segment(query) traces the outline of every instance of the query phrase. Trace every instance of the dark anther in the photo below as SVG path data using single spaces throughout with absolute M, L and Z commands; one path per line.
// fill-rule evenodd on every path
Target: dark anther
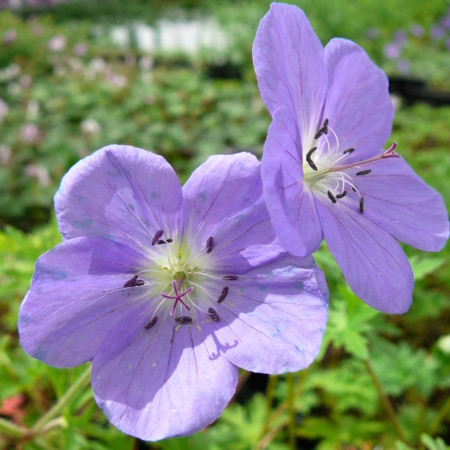
M 222 291 L 217 300 L 217 303 L 221 303 L 226 297 L 228 293 L 228 287 L 224 287 Z
M 143 328 L 147 329 L 147 330 L 151 328 L 156 324 L 158 320 L 158 316 L 156 316 Z
M 228 276 L 224 276 L 223 279 L 226 280 L 234 281 L 238 279 L 238 276 L 236 275 L 226 275 Z
M 306 156 L 306 160 L 311 168 L 312 169 L 315 171 L 317 171 L 318 170 L 316 165 L 314 163 L 311 158 L 312 154 L 317 150 L 317 147 L 312 147 L 308 152 Z
M 212 250 L 214 246 L 214 240 L 212 236 L 211 236 L 207 239 L 206 246 L 206 252 L 207 254 L 211 253 Z
M 367 169 L 369 170 L 364 170 L 356 173 L 357 176 L 361 176 L 369 174 L 371 171 L 371 169 Z
M 364 211 L 364 199 L 362 196 L 359 201 L 359 209 L 362 214 Z
M 358 192 L 357 191 L 352 185 L 352 189 L 354 192 Z
M 328 123 L 329 123 L 328 119 L 325 119 L 325 120 L 322 127 L 319 130 L 314 137 L 314 139 L 318 139 L 320 137 L 324 134 L 328 134 Z
M 164 244 L 166 244 L 166 241 L 164 240 L 158 240 L 157 244 L 159 245 Z
M 349 148 L 343 151 L 344 156 L 345 154 L 349 154 L 355 151 L 355 148 Z
M 179 324 L 187 324 L 192 322 L 192 318 L 191 318 L 187 316 L 178 316 L 180 317 L 175 317 L 175 322 L 177 322 Z
M 130 287 L 141 286 L 145 284 L 145 281 L 140 279 L 138 279 L 138 275 L 134 275 L 133 277 L 126 282 L 124 283 L 123 287 L 126 288 Z
M 339 199 L 343 198 L 347 195 L 347 191 L 344 190 L 342 193 L 336 195 L 336 198 Z
M 337 201 L 333 194 L 332 195 L 331 191 L 327 191 L 327 192 L 329 199 L 333 202 L 331 203 L 336 203 Z
M 172 243 L 173 241 L 173 239 L 171 238 L 169 238 L 167 239 L 166 240 L 167 243 Z
M 208 313 L 213 321 L 217 321 L 216 322 L 220 320 L 218 315 L 216 311 L 212 308 L 209 308 L 208 311 Z
M 155 234 L 152 240 L 152 245 L 156 245 L 161 237 L 162 237 L 163 233 L 164 233 L 163 230 L 158 230 Z

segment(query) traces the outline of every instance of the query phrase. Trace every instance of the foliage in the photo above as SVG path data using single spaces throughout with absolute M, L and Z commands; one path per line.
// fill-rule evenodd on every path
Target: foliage
M 315 257 L 326 274 L 331 296 L 329 321 L 320 356 L 310 368 L 298 374 L 265 378 L 241 373 L 242 389 L 217 422 L 193 436 L 150 444 L 136 441 L 113 428 L 96 406 L 87 382 L 68 399 L 67 393 L 86 373 L 86 367 L 65 370 L 50 368 L 24 354 L 19 345 L 16 329 L 18 307 L 28 288 L 36 258 L 61 240 L 51 211 L 53 195 L 65 171 L 81 157 L 106 144 L 116 142 L 151 149 L 166 156 L 185 180 L 191 170 L 210 154 L 249 149 L 259 155 L 270 119 L 259 97 L 250 58 L 251 44 L 258 21 L 267 9 L 267 2 L 253 0 L 249 2 L 203 2 L 202 14 L 213 15 L 233 37 L 233 44 L 223 53 L 202 53 L 196 56 L 156 54 L 152 59 L 135 48 L 125 50 L 114 47 L 104 35 L 95 35 L 92 14 L 72 4 L 59 6 L 52 16 L 21 17 L 8 12 L 0 12 L 0 96 L 9 109 L 0 120 L 0 223 L 4 225 L 0 235 L 0 448 L 47 449 L 209 449 L 289 449 L 289 441 L 304 449 L 384 448 L 441 450 L 447 448 L 450 405 L 447 395 L 450 383 L 449 275 L 448 248 L 439 254 L 425 254 L 406 247 L 416 278 L 413 307 L 405 316 L 388 316 L 375 311 L 353 296 L 324 244 Z M 389 2 L 302 1 L 303 6 L 324 42 L 336 34 L 362 43 L 378 62 L 395 71 L 395 64 L 383 58 L 383 49 L 398 30 L 419 22 L 427 32 L 446 13 L 444 3 L 430 0 L 425 11 L 421 2 L 402 0 L 394 10 Z M 448 155 L 450 107 L 434 108 L 423 104 L 398 106 L 392 137 L 399 142 L 399 150 L 422 177 L 441 192 L 450 207 L 450 162 Z M 446 88 L 443 42 L 430 46 L 430 63 L 419 72 L 439 88 Z M 430 43 L 428 37 L 410 39 L 404 50 L 411 60 L 423 61 Z M 48 50 L 48 42 L 57 35 L 65 36 L 66 48 L 56 53 Z M 23 125 L 34 124 L 39 128 L 35 139 L 23 139 Z M 2 42 L 4 30 L 16 29 L 17 39 L 11 43 Z M 194 15 L 199 2 L 173 2 L 191 8 L 186 15 Z M 135 0 L 129 16 L 145 9 L 144 2 Z M 85 55 L 74 54 L 74 45 L 86 44 Z M 379 27 L 376 39 L 366 33 L 373 26 Z M 386 398 L 395 415 L 394 421 L 386 410 Z M 57 414 L 48 420 L 46 414 L 57 406 Z M 233 66 L 232 77 L 226 72 L 227 64 Z M 39 432 L 35 426 L 44 419 Z M 158 12 L 150 7 L 149 16 Z

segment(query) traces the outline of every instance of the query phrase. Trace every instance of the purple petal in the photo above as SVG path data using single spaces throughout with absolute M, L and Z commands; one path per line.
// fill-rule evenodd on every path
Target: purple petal
M 302 10 L 294 6 L 273 3 L 269 11 L 260 23 L 253 46 L 253 61 L 261 95 L 272 116 L 279 107 L 285 106 L 292 112 L 298 125 L 303 145 L 307 145 L 320 127 L 323 107 L 326 95 L 327 77 L 323 47 Z
M 355 152 L 345 160 L 345 163 L 366 158 L 371 155 L 378 153 L 390 135 L 394 113 L 394 109 L 388 91 L 388 80 L 383 71 L 373 64 L 364 50 L 352 42 L 344 39 L 332 39 L 325 48 L 325 57 L 328 69 L 329 86 L 324 116 L 329 119 L 329 125 L 336 133 L 339 139 L 341 151 L 355 147 Z
M 365 200 L 365 216 L 370 220 L 398 239 L 410 245 L 425 251 L 438 251 L 444 247 L 449 235 L 449 225 L 447 212 L 441 195 L 422 181 L 402 158 L 391 159 L 378 161 L 369 167 L 373 170 L 368 176 L 358 177 L 357 186 Z
M 375 309 L 389 313 L 403 313 L 408 310 L 412 300 L 412 293 L 414 280 L 411 268 L 405 254 L 394 238 L 369 220 L 362 214 L 352 209 L 347 204 L 351 201 L 346 198 L 335 204 L 326 205 L 317 200 L 318 213 L 323 227 L 325 239 L 330 250 L 340 267 L 349 285 L 355 294 Z
M 150 245 L 157 230 L 163 230 L 165 234 L 172 235 L 179 230 L 179 222 L 182 205 L 182 193 L 178 178 L 172 168 L 162 157 L 141 149 L 127 146 L 108 146 L 85 158 L 75 165 L 64 177 L 60 189 L 55 197 L 55 206 L 60 231 L 65 239 L 81 236 L 95 236 L 104 237 L 140 247 L 144 249 Z
M 60 367 L 72 367 L 92 359 L 97 348 L 107 332 L 121 320 L 125 311 L 134 311 L 147 290 L 146 286 L 123 290 L 123 284 L 145 263 L 145 259 L 134 251 L 122 244 L 96 238 L 76 238 L 64 242 L 42 256 L 38 259 L 30 290 L 21 306 L 19 314 L 19 331 L 21 345 L 28 354 L 53 366 Z
M 281 108 L 274 114 L 274 119 L 269 129 L 262 160 L 262 176 L 266 203 L 275 232 L 283 245 L 293 254 L 301 256 L 313 253 L 320 245 L 322 238 L 322 231 L 313 196 L 303 182 L 302 161 L 299 150 L 300 146 L 300 138 L 290 112 L 285 108 Z
M 224 281 L 228 288 L 228 294 L 222 302 L 214 305 L 220 319 L 202 327 L 214 336 L 214 347 L 210 349 L 213 354 L 222 356 L 238 366 L 250 371 L 275 374 L 303 369 L 309 365 L 318 354 L 326 325 L 328 305 L 328 292 L 324 276 L 314 263 L 312 257 L 300 259 L 286 253 L 274 261 L 256 268 L 234 281 Z
M 126 433 L 145 440 L 157 440 L 170 437 L 187 435 L 198 431 L 217 419 L 234 394 L 237 383 L 237 368 L 223 358 L 214 358 L 208 350 L 210 337 L 204 337 L 196 326 L 188 324 L 175 326 L 173 319 L 169 316 L 162 318 L 150 329 L 145 329 L 145 325 L 149 318 L 144 315 L 126 318 L 117 328 L 116 333 L 111 333 L 94 357 L 92 369 L 92 385 L 97 402 L 108 418 L 117 428 Z M 127 346 L 120 345 L 111 349 L 111 343 L 119 339 L 128 342 Z
M 260 176 L 260 164 L 256 157 L 248 153 L 241 153 L 233 155 L 220 155 L 212 156 L 195 170 L 183 187 L 184 203 L 184 234 L 200 245 L 205 245 L 209 237 L 213 236 L 222 229 L 228 228 L 228 236 L 224 232 L 221 236 L 223 243 L 217 242 L 223 246 L 226 241 L 234 239 L 237 232 L 235 227 L 228 225 L 232 223 L 239 224 L 240 234 L 249 225 L 254 224 L 258 217 L 254 214 L 247 215 L 253 206 L 261 200 L 262 194 L 262 186 Z M 267 229 L 267 225 L 261 224 L 263 231 Z

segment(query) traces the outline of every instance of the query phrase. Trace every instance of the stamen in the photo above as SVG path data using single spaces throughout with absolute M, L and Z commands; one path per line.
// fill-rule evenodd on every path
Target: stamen
M 228 293 L 228 287 L 224 287 L 222 291 L 217 300 L 217 303 L 221 303 L 226 297 Z
M 123 287 L 126 288 L 135 286 L 135 282 L 137 281 L 138 277 L 138 275 L 134 275 L 133 277 L 126 282 L 124 283 Z
M 191 318 L 187 316 L 178 316 L 180 317 L 175 317 L 175 322 L 177 322 L 179 324 L 187 324 L 192 323 L 192 318 Z
M 158 230 L 155 234 L 152 240 L 152 245 L 156 245 L 161 237 L 162 237 L 163 233 L 164 233 L 163 230 Z
M 312 154 L 317 150 L 317 147 L 314 147 L 310 149 L 306 156 L 306 160 L 311 168 L 312 169 L 315 171 L 319 170 L 317 168 L 317 167 L 311 159 Z
M 166 240 L 167 243 L 172 243 L 173 241 L 173 239 L 171 238 L 169 238 L 167 239 Z
M 345 190 L 341 193 L 336 195 L 336 198 L 339 199 L 343 198 L 347 195 L 347 191 Z
M 329 198 L 332 202 L 333 203 L 335 204 L 337 201 L 333 194 L 332 195 L 331 191 L 328 190 L 327 193 Z
M 362 196 L 359 201 L 359 209 L 362 214 L 364 211 L 364 199 Z
M 328 134 L 328 119 L 325 119 L 325 120 L 322 127 L 319 130 L 314 137 L 314 139 L 318 139 L 320 137 L 324 134 Z
M 149 329 L 150 329 L 156 324 L 158 320 L 158 316 L 155 316 L 144 328 L 148 330 Z
M 211 307 L 208 309 L 208 313 L 213 321 L 218 322 L 220 320 L 218 315 L 216 311 L 212 308 Z
M 349 154 L 355 151 L 355 148 L 349 148 L 343 151 L 343 153 L 344 155 Z
M 207 240 L 206 245 L 206 252 L 207 254 L 211 253 L 212 250 L 214 246 L 214 239 L 211 235 Z
M 164 240 L 158 240 L 157 244 L 159 245 L 164 244 L 166 244 L 166 241 Z
M 366 169 L 368 170 L 364 170 L 356 173 L 357 176 L 361 176 L 369 174 L 372 170 L 370 169 Z
M 138 279 L 138 275 L 134 275 L 133 277 L 126 282 L 124 283 L 123 287 L 126 288 L 132 287 L 141 286 L 145 284 L 145 281 L 141 279 Z
M 224 281 L 225 280 L 234 281 L 238 279 L 238 276 L 236 275 L 226 275 L 228 276 L 223 276 Z

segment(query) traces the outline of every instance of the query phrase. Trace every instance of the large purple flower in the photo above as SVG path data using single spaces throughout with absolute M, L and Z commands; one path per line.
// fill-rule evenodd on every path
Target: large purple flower
M 111 146 L 100 150 L 75 165 L 64 178 L 55 200 L 59 227 L 64 239 L 62 243 L 39 258 L 30 289 L 20 309 L 19 326 L 21 344 L 27 353 L 53 366 L 68 368 L 92 360 L 92 384 L 96 400 L 111 422 L 122 431 L 147 440 L 184 435 L 197 431 L 217 418 L 234 394 L 239 367 L 256 372 L 275 373 L 298 370 L 309 365 L 318 352 L 327 318 L 327 290 L 324 278 L 311 257 L 301 258 L 290 256 L 276 241 L 263 200 L 259 161 L 250 154 L 211 157 L 194 172 L 182 189 L 171 166 L 160 156 L 132 147 Z
M 448 237 L 448 220 L 442 197 L 422 181 L 399 155 L 394 152 L 395 144 L 387 151 L 380 150 L 390 135 L 394 111 L 388 92 L 388 81 L 384 73 L 372 63 L 366 53 L 352 41 L 333 38 L 324 49 L 301 9 L 283 4 L 272 4 L 270 11 L 261 21 L 253 47 L 254 64 L 262 97 L 273 118 L 268 134 L 262 161 L 262 178 L 267 205 L 275 231 L 281 242 L 291 253 L 301 256 L 315 252 L 324 237 L 353 291 L 374 308 L 391 313 L 403 313 L 410 307 L 413 285 L 413 275 L 406 257 L 396 239 L 423 250 L 436 251 L 442 248 Z

